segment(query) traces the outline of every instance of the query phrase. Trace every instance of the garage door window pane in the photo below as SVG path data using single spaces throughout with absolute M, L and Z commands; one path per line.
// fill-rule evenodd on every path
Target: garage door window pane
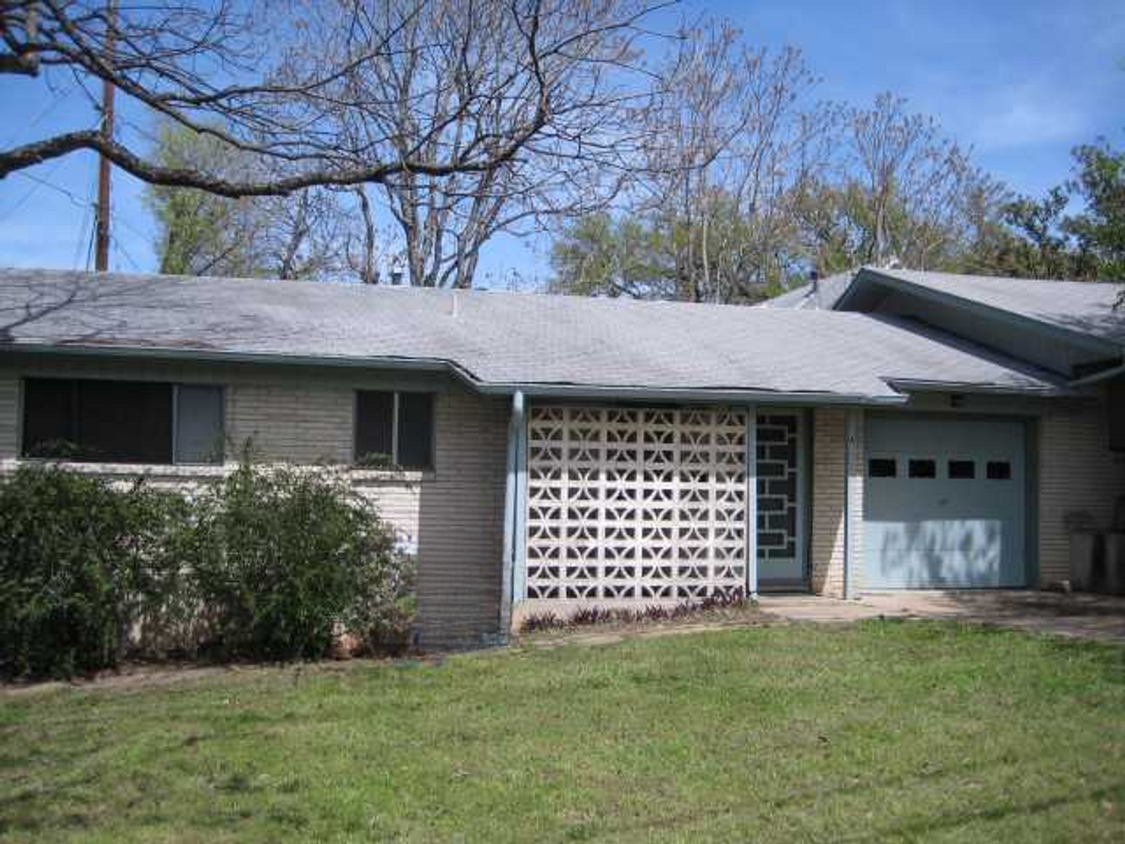
M 892 478 L 896 477 L 896 461 L 893 459 L 882 459 L 877 458 L 869 460 L 869 477 L 876 478 Z
M 990 480 L 1009 480 L 1011 477 L 1011 464 L 1007 461 L 989 461 L 987 465 L 987 478 Z
M 975 465 L 973 461 L 965 460 L 950 460 L 948 464 L 948 477 L 951 479 L 974 479 L 975 475 Z
M 221 387 L 209 386 L 182 385 L 178 388 L 176 408 L 177 418 L 176 443 L 176 462 L 189 464 L 218 463 L 223 459 L 223 396 Z
M 914 478 L 931 479 L 936 477 L 936 462 L 932 459 L 913 459 L 909 461 L 909 477 Z

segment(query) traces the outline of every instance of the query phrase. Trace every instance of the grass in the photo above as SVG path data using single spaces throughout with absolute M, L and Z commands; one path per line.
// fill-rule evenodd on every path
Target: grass
M 0 839 L 7 841 L 575 841 L 759 841 L 848 840 L 1021 841 L 1125 840 L 1125 649 L 949 624 L 882 621 L 847 627 L 775 627 L 640 640 L 604 647 L 565 647 L 461 656 L 441 663 L 364 664 L 341 671 L 254 670 L 146 689 L 73 689 L 0 696 Z

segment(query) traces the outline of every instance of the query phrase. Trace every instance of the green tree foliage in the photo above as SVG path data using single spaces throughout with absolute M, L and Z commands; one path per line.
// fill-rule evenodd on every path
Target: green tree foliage
M 156 220 L 158 233 L 156 247 L 162 273 L 242 277 L 321 278 L 336 275 L 353 268 L 352 245 L 360 240 L 360 214 L 346 214 L 338 192 L 322 188 L 305 189 L 284 197 L 226 198 L 194 189 L 149 185 L 144 198 Z M 165 123 L 159 129 L 154 157 L 160 167 L 223 174 L 243 173 L 255 165 L 253 160 L 217 138 L 179 125 Z
M 1094 144 L 1078 146 L 1073 150 L 1074 176 L 1063 185 L 1052 188 L 1043 198 L 1019 197 L 1004 204 L 999 226 L 993 228 L 977 245 L 966 264 L 966 269 L 984 274 L 1033 278 L 1117 281 L 1125 279 L 1125 152 L 1113 150 L 1103 138 Z

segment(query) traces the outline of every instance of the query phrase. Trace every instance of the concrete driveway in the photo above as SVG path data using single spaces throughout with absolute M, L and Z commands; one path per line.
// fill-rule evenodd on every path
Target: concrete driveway
M 866 593 L 860 600 L 847 601 L 808 595 L 762 595 L 761 610 L 790 620 L 830 623 L 881 617 L 958 619 L 970 622 L 996 625 L 1033 632 L 1125 644 L 1125 598 L 1080 593 L 1066 594 L 1052 592 L 993 590 L 956 590 L 952 591 L 903 591 Z

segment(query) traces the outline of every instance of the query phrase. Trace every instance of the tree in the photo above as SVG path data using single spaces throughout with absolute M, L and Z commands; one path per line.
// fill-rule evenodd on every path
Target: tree
M 971 270 L 985 274 L 1032 278 L 1117 281 L 1125 278 L 1125 152 L 1115 152 L 1105 139 L 1073 149 L 1074 175 L 1064 185 L 1053 187 L 1040 200 L 1022 195 L 1003 204 L 1000 226 L 976 248 L 969 263 Z M 1082 207 L 1077 213 L 1068 214 L 1068 208 Z
M 593 130 L 592 148 L 606 152 L 603 109 L 613 99 L 604 86 L 590 94 L 589 79 L 629 71 L 628 53 L 605 51 L 601 45 L 629 41 L 649 8 L 631 0 L 586 0 L 578 4 L 540 0 L 478 0 L 472 4 L 441 0 L 336 0 L 326 4 L 278 3 L 263 11 L 228 0 L 104 5 L 55 0 L 1 0 L 0 5 L 0 74 L 35 76 L 59 70 L 108 81 L 118 92 L 174 123 L 214 139 L 257 162 L 247 173 L 163 166 L 126 141 L 93 128 L 55 134 L 0 151 L 0 177 L 82 149 L 98 152 L 145 183 L 170 187 L 188 187 L 227 197 L 284 195 L 312 187 L 397 183 L 412 191 L 418 181 L 474 174 L 479 178 L 529 160 L 582 161 L 590 156 L 582 129 Z
M 498 166 L 445 174 L 406 168 L 379 181 L 380 205 L 396 227 L 409 280 L 415 285 L 467 287 L 473 280 L 481 247 L 499 232 L 526 233 L 541 230 L 548 220 L 595 212 L 614 196 L 635 166 L 636 151 L 644 137 L 633 116 L 643 110 L 651 94 L 639 68 L 635 22 L 647 8 L 630 0 L 581 0 L 540 4 L 435 0 L 416 7 L 391 0 L 376 0 L 353 25 L 347 8 L 331 4 L 316 5 L 289 57 L 286 74 L 299 79 L 323 61 L 348 67 L 323 93 L 325 106 L 317 112 L 318 130 L 331 139 L 343 167 L 365 169 L 376 161 L 408 154 L 426 159 L 460 158 L 495 148 L 512 127 L 537 123 L 542 113 L 545 126 Z M 356 51 L 374 56 L 361 64 L 347 62 Z M 535 17 L 517 10 L 537 7 Z
M 647 144 L 644 161 L 616 219 L 564 226 L 554 246 L 555 288 L 577 292 L 678 299 L 703 302 L 755 301 L 794 271 L 796 229 L 790 207 L 795 186 L 815 171 L 824 151 L 819 145 L 822 106 L 807 101 L 814 82 L 796 48 L 786 48 L 776 52 L 746 48 L 737 30 L 718 20 L 681 32 L 678 47 L 657 69 L 660 95 L 643 114 Z M 641 242 L 653 257 L 641 262 L 643 282 L 637 283 L 634 255 Z
M 1125 151 L 1114 151 L 1103 137 L 1094 144 L 1078 146 L 1073 152 L 1077 173 L 1068 183 L 1068 193 L 1085 201 L 1085 211 L 1064 219 L 1061 228 L 1076 241 L 1079 276 L 1112 280 L 1125 280 Z
M 307 188 L 282 197 L 225 198 L 194 189 L 149 185 L 144 199 L 156 218 L 158 228 L 157 251 L 162 273 L 245 277 L 270 276 L 284 279 L 319 278 L 347 274 L 353 269 L 349 246 L 357 238 L 355 217 L 345 208 L 338 193 L 325 188 Z M 254 167 L 254 159 L 230 151 L 221 141 L 174 124 L 160 126 L 154 157 L 161 167 L 198 170 L 221 174 Z
M 996 218 L 1005 189 L 972 164 L 969 153 L 943 135 L 934 119 L 908 111 L 906 100 L 882 93 L 871 108 L 849 107 L 841 110 L 829 130 L 837 151 L 832 166 L 822 178 L 806 180 L 799 206 L 811 261 L 819 271 L 829 274 L 864 264 L 882 264 L 893 259 L 915 269 L 954 269 L 978 238 L 978 229 Z

